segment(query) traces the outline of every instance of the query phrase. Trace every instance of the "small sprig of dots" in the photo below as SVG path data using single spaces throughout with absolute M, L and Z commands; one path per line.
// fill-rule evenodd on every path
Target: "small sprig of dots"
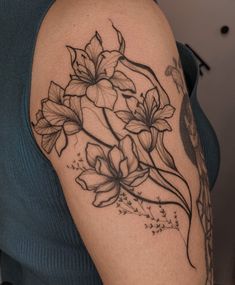
M 118 209 L 120 215 L 125 215 L 130 214 L 144 217 L 149 221 L 144 224 L 145 229 L 151 230 L 152 234 L 155 235 L 162 232 L 166 230 L 175 230 L 179 231 L 179 223 L 177 213 L 178 212 L 174 211 L 172 219 L 168 217 L 167 212 L 161 203 L 161 198 L 157 197 L 159 212 L 159 216 L 154 215 L 151 206 L 145 206 L 145 202 L 140 199 L 136 198 L 131 198 L 124 192 L 120 194 L 118 201 L 116 205 Z M 142 192 L 137 193 L 141 196 Z
M 82 158 L 80 153 L 77 153 L 77 156 L 70 165 L 66 165 L 67 168 L 71 170 L 78 171 L 83 171 L 85 169 L 83 165 L 83 161 L 84 162 L 83 158 Z

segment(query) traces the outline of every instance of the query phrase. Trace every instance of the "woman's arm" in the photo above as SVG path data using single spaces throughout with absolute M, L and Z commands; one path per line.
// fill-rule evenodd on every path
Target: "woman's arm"
M 207 187 L 207 177 L 200 145 L 187 96 L 187 91 L 180 62 L 173 35 L 165 18 L 157 6 L 151 0 L 119 1 L 57 1 L 50 10 L 44 21 L 39 34 L 34 61 L 31 101 L 31 117 L 36 140 L 53 165 L 60 179 L 68 206 L 77 227 L 104 283 L 108 285 L 177 284 L 203 284 L 212 285 L 211 252 L 211 243 L 205 235 L 207 227 L 211 225 L 209 195 Z

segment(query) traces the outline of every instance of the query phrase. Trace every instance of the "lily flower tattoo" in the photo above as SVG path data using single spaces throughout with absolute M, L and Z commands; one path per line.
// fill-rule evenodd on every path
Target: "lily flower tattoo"
M 159 132 L 169 131 L 173 130 L 166 119 L 171 118 L 173 115 L 175 110 L 174 107 L 169 104 L 164 106 L 163 108 L 160 108 L 159 96 L 157 91 L 154 87 L 153 89 L 147 91 L 146 95 L 143 98 L 142 102 L 140 102 L 135 98 L 126 99 L 128 111 L 117 111 L 116 113 L 119 118 L 126 124 L 125 129 L 134 134 L 137 134 L 140 142 L 143 147 L 146 151 L 151 152 L 156 146 L 158 136 Z
M 122 72 L 116 70 L 119 59 L 123 56 L 120 52 L 115 50 L 109 51 L 103 49 L 102 41 L 100 36 L 97 31 L 95 35 L 86 46 L 84 50 L 68 47 L 71 57 L 71 63 L 75 74 L 70 77 L 72 78 L 65 90 L 66 95 L 86 96 L 98 107 L 113 110 L 116 101 L 118 96 L 116 89 L 117 88 L 124 91 L 128 90 L 134 93 L 135 91 L 135 87 L 133 81 Z
M 113 31 L 117 34 L 118 48 L 110 50 L 104 48 L 101 36 L 97 31 L 83 49 L 67 46 L 70 55 L 72 73 L 69 81 L 64 88 L 52 81 L 49 87 L 48 96 L 41 101 L 41 107 L 36 116 L 36 121 L 33 125 L 35 132 L 41 136 L 41 145 L 44 151 L 49 154 L 55 151 L 59 157 L 69 144 L 71 136 L 76 136 L 77 140 L 82 142 L 79 147 L 84 148 L 80 151 L 84 157 L 84 166 L 72 168 L 76 170 L 75 182 L 85 191 L 90 191 L 93 195 L 92 205 L 98 208 L 111 207 L 115 205 L 118 209 L 119 214 L 124 215 L 128 214 L 146 218 L 145 229 L 152 229 L 153 236 L 166 229 L 178 231 L 184 242 L 186 254 L 189 265 L 195 268 L 191 260 L 190 249 L 190 240 L 192 217 L 192 197 L 191 190 L 185 178 L 179 171 L 172 155 L 168 149 L 165 140 L 165 134 L 174 132 L 171 122 L 176 110 L 172 105 L 169 97 L 153 70 L 148 66 L 129 59 L 125 53 L 126 44 L 123 35 L 115 26 Z M 185 90 L 178 66 L 174 60 L 174 66 L 168 67 L 166 71 L 166 76 L 172 76 L 179 92 L 185 94 Z M 143 92 L 138 90 L 135 78 L 136 73 L 149 84 L 142 86 L 150 86 Z M 178 209 L 185 217 L 188 223 L 180 223 L 177 214 Z M 89 127 L 90 122 L 97 123 L 97 130 Z M 98 134 L 109 133 L 102 138 Z M 90 112 L 86 112 L 88 105 Z M 153 194 L 148 193 L 150 188 Z M 150 218 L 152 223 L 147 224 Z

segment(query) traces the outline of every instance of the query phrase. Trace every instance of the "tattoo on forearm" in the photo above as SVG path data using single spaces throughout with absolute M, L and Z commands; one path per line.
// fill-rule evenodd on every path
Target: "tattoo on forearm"
M 120 31 L 113 25 L 114 31 L 117 35 L 118 49 L 108 50 L 104 48 L 101 36 L 97 31 L 83 49 L 66 46 L 70 55 L 72 72 L 67 86 L 63 87 L 52 81 L 49 87 L 48 97 L 41 101 L 41 107 L 36 116 L 36 122 L 33 126 L 35 132 L 41 136 L 41 145 L 44 151 L 48 153 L 55 151 L 60 158 L 72 137 L 76 137 L 75 149 L 79 144 L 79 151 L 76 150 L 73 161 L 66 167 L 76 172 L 75 180 L 84 190 L 94 192 L 93 206 L 99 208 L 114 205 L 121 216 L 137 216 L 143 220 L 143 226 L 155 235 L 167 230 L 177 231 L 185 246 L 187 259 L 191 267 L 195 268 L 191 260 L 189 249 L 192 215 L 192 195 L 187 181 L 178 169 L 173 156 L 168 149 L 165 142 L 165 134 L 172 132 L 171 119 L 174 115 L 175 109 L 172 105 L 169 97 L 153 70 L 148 66 L 134 61 L 128 58 L 125 53 L 126 43 Z M 178 92 L 186 93 L 183 79 L 177 75 L 178 65 L 174 59 L 174 66 L 169 66 L 166 70 L 166 75 L 175 75 L 174 79 Z M 204 194 L 200 194 L 198 201 L 198 207 L 201 218 L 204 222 L 205 208 Z M 190 154 L 186 151 L 188 155 L 193 157 L 192 162 L 199 164 L 201 156 L 195 147 L 195 153 L 191 150 Z M 184 110 L 185 118 L 185 128 L 190 129 L 191 119 Z M 187 219 L 187 229 L 181 226 L 180 219 L 182 215 Z M 135 79 L 136 75 L 144 81 L 143 85 L 138 84 Z M 192 144 L 193 135 L 188 137 L 188 145 Z M 201 176 L 204 169 L 201 163 L 199 169 Z M 147 86 L 144 91 L 142 86 Z
M 213 285 L 213 259 L 212 236 L 212 231 L 213 227 L 212 224 L 211 205 L 209 189 L 209 184 L 203 151 L 197 131 L 196 123 L 195 123 L 192 110 L 188 98 L 187 89 L 184 83 L 182 72 L 182 68 L 179 60 L 177 65 L 177 61 L 174 57 L 173 61 L 173 65 L 171 65 L 167 68 L 166 73 L 167 76 L 171 76 L 177 88 L 178 92 L 182 92 L 184 96 L 181 109 L 180 128 L 182 140 L 184 145 L 185 151 L 193 164 L 197 167 L 199 178 L 200 176 L 200 190 L 199 195 L 197 201 L 197 207 L 200 219 L 204 233 L 205 243 L 205 259 L 207 274 L 205 285 Z

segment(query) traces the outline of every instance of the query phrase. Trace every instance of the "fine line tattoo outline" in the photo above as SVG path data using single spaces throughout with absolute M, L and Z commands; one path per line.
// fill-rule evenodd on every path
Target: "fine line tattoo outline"
M 54 148 L 59 158 L 68 145 L 68 137 L 82 133 L 86 135 L 88 139 L 85 150 L 85 155 L 87 166 L 83 168 L 75 180 L 83 189 L 94 193 L 93 205 L 99 208 L 106 207 L 120 202 L 120 197 L 124 193 L 136 201 L 141 201 L 145 206 L 139 204 L 143 211 L 141 216 L 150 217 L 159 228 L 158 219 L 154 215 L 146 214 L 147 207 L 160 207 L 160 213 L 165 215 L 166 211 L 163 206 L 175 206 L 184 212 L 188 220 L 188 227 L 185 239 L 179 228 L 179 221 L 174 226 L 171 218 L 165 220 L 171 229 L 179 231 L 186 247 L 187 258 L 190 265 L 195 268 L 191 261 L 189 250 L 189 243 L 192 215 L 192 197 L 188 183 L 177 168 L 173 156 L 165 146 L 164 138 L 165 132 L 173 132 L 169 120 L 174 116 L 175 110 L 171 103 L 168 95 L 152 69 L 145 65 L 132 61 L 125 56 L 125 41 L 120 31 L 112 24 L 117 34 L 119 45 L 119 49 L 109 50 L 104 49 L 102 39 L 97 31 L 83 49 L 67 46 L 70 55 L 73 71 L 69 82 L 65 88 L 52 81 L 49 88 L 48 97 L 41 101 L 41 107 L 36 116 L 37 123 L 33 125 L 35 132 L 41 136 L 41 145 L 44 151 L 50 154 Z M 86 128 L 83 106 L 84 100 L 92 105 L 93 110 L 111 136 L 113 141 L 104 140 Z M 135 73 L 142 75 L 153 86 L 143 93 L 138 94 L 134 80 L 125 74 L 120 65 Z M 157 195 L 153 198 L 149 198 L 145 193 L 141 193 L 135 189 L 147 181 L 151 182 L 153 186 L 166 191 L 170 198 L 162 199 Z M 110 118 L 111 113 L 123 126 L 126 135 L 120 135 Z M 126 108 L 117 109 L 116 104 L 121 96 Z M 174 178 L 181 187 L 174 185 L 169 177 Z M 175 210 L 174 217 L 178 217 Z

